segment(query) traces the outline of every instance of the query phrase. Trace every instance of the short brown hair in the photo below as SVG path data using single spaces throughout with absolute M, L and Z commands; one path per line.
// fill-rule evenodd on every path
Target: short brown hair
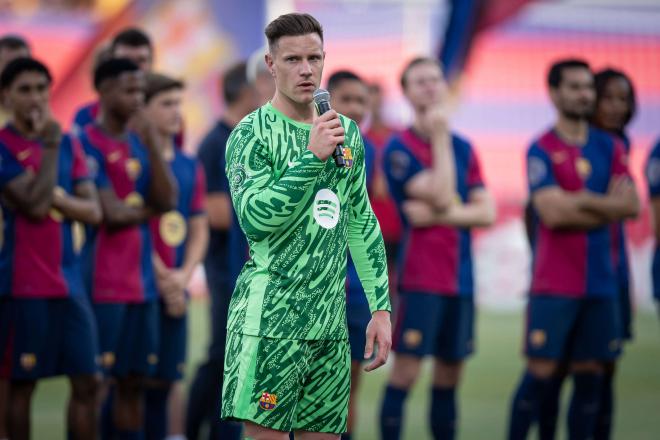
M 321 24 L 311 15 L 304 13 L 289 13 L 278 17 L 267 25 L 264 32 L 268 40 L 269 47 L 271 50 L 280 38 L 286 36 L 299 36 L 314 33 L 318 34 L 323 42 L 323 30 Z
M 158 73 L 148 73 L 146 76 L 145 99 L 147 103 L 154 97 L 159 94 L 168 91 L 176 89 L 184 89 L 184 83 L 180 80 Z
M 441 69 L 439 61 L 433 58 L 429 57 L 420 56 L 413 59 L 408 63 L 402 72 L 400 79 L 401 87 L 405 90 L 407 83 L 407 77 L 410 71 L 415 67 L 422 64 L 431 64 L 435 65 Z

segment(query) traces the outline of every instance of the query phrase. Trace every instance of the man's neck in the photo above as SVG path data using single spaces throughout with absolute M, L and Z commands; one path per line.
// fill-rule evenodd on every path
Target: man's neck
M 421 121 L 422 116 L 422 112 L 416 112 L 413 121 L 412 127 L 415 133 L 419 136 L 425 140 L 431 139 L 430 138 L 430 133 L 428 133 Z
M 38 137 L 28 122 L 23 120 L 19 118 L 11 118 L 10 122 L 14 129 L 23 137 L 27 139 L 35 139 Z
M 588 132 L 588 124 L 586 120 L 580 119 L 568 118 L 562 115 L 561 114 L 555 126 L 556 133 L 564 140 L 570 144 L 577 145 L 583 145 L 587 142 Z
M 229 126 L 233 128 L 240 122 L 247 113 L 242 109 L 238 108 L 238 106 L 229 106 L 225 111 L 222 117 L 222 121 L 223 121 Z
M 305 104 L 300 104 L 293 101 L 277 91 L 271 103 L 274 107 L 286 116 L 296 121 L 309 124 L 313 123 L 314 111 L 315 111 L 313 103 Z
M 173 160 L 175 153 L 174 136 L 169 134 L 158 131 L 156 137 L 156 141 L 163 158 L 168 162 Z
M 126 135 L 127 129 L 127 121 L 123 121 L 113 117 L 108 114 L 108 112 L 101 112 L 97 119 L 98 123 L 103 130 L 109 135 L 113 137 L 121 137 Z

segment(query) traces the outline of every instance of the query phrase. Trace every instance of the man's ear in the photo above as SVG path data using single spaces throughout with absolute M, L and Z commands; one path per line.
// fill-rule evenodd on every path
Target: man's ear
M 270 52 L 267 52 L 264 57 L 265 57 L 265 61 L 269 71 L 274 78 L 275 75 L 273 67 L 274 62 L 273 57 Z

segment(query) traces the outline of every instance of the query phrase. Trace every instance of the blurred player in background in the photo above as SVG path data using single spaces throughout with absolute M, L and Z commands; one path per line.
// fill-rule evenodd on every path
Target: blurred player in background
M 0 73 L 9 62 L 17 58 L 26 57 L 31 57 L 31 51 L 28 43 L 22 36 L 11 34 L 0 37 Z M 11 113 L 5 106 L 4 101 L 4 97 L 0 97 L 0 127 L 3 127 L 8 121 Z
M 342 435 L 342 440 L 349 440 L 358 419 L 357 410 L 357 395 L 361 370 L 361 366 L 364 361 L 364 349 L 366 342 L 366 328 L 371 318 L 368 301 L 362 288 L 356 268 L 349 255 L 347 267 L 347 282 L 346 313 L 351 354 L 351 388 L 349 402 L 349 412 L 347 426 L 347 432 Z M 342 70 L 334 73 L 328 78 L 327 89 L 331 97 L 331 107 L 337 112 L 355 121 L 359 126 L 364 120 L 368 110 L 368 91 L 367 86 L 361 78 L 351 71 Z M 374 173 L 375 149 L 367 139 L 363 138 L 364 142 L 367 192 L 371 189 Z
M 405 246 L 399 260 L 399 297 L 393 341 L 393 348 L 396 354 L 381 408 L 380 423 L 382 439 L 401 439 L 403 408 L 409 390 L 418 378 L 423 358 L 429 355 L 434 357 L 430 419 L 431 430 L 435 439 L 454 439 L 458 421 L 456 393 L 465 360 L 474 350 L 473 334 L 475 309 L 471 243 L 471 228 L 490 226 L 496 220 L 494 203 L 483 182 L 476 153 L 468 141 L 452 133 L 449 127 L 446 103 L 447 87 L 438 61 L 430 58 L 416 58 L 407 65 L 401 77 L 402 88 L 415 113 L 412 127 L 391 139 L 384 156 L 385 171 L 391 193 L 399 208 L 404 226 Z
M 145 99 L 146 105 L 146 116 L 155 127 L 159 138 L 157 143 L 164 158 L 169 164 L 178 189 L 178 201 L 175 209 L 150 220 L 155 252 L 153 257 L 157 285 L 160 296 L 160 338 L 161 342 L 158 357 L 158 366 L 147 390 L 145 402 L 145 436 L 146 440 L 179 439 L 184 438 L 182 425 L 176 432 L 167 432 L 167 407 L 168 395 L 173 383 L 182 380 L 185 366 L 187 331 L 187 296 L 186 289 L 195 269 L 205 255 L 208 242 L 208 227 L 204 203 L 205 182 L 203 170 L 197 160 L 183 154 L 174 144 L 174 135 L 180 131 L 182 123 L 181 105 L 184 86 L 182 82 L 166 76 L 152 73 L 147 75 Z
M 148 72 L 152 70 L 154 61 L 154 49 L 151 40 L 147 34 L 141 30 L 136 28 L 129 28 L 122 31 L 115 36 L 107 49 L 101 49 L 95 58 L 96 66 L 110 58 L 127 58 L 134 62 L 144 72 Z M 76 112 L 72 127 L 73 133 L 81 133 L 84 127 L 94 122 L 99 115 L 100 103 L 96 101 L 85 105 Z
M 119 439 L 141 438 L 143 425 L 142 401 L 145 377 L 153 373 L 158 361 L 159 302 L 152 260 L 153 247 L 148 223 L 152 216 L 168 212 L 176 207 L 176 188 L 169 167 L 163 159 L 159 133 L 140 110 L 144 104 L 144 74 L 133 61 L 117 57 L 102 63 L 95 70 L 94 83 L 98 93 L 101 112 L 96 122 L 85 127 L 81 136 L 98 189 L 104 216 L 103 223 L 87 240 L 83 255 L 85 263 L 92 267 L 87 270 L 99 332 L 102 365 L 107 373 L 116 379 L 116 393 L 112 393 L 103 415 L 104 436 L 115 426 Z M 137 135 L 127 129 L 130 120 L 136 129 Z
M 368 326 L 365 357 L 371 357 L 377 342 L 377 356 L 365 369 L 370 371 L 384 364 L 388 355 L 391 336 L 385 250 L 377 222 L 367 196 L 363 145 L 357 124 L 332 111 L 316 117 L 312 94 L 320 84 L 324 60 L 322 28 L 318 21 L 308 14 L 281 15 L 265 28 L 269 49 L 266 61 L 276 83 L 276 92 L 272 100 L 243 119 L 232 132 L 227 147 L 227 169 L 233 205 L 250 244 L 250 258 L 241 272 L 230 305 L 225 364 L 222 417 L 244 421 L 247 438 L 287 439 L 289 430 L 306 439 L 337 439 L 345 432 L 350 388 L 350 357 L 345 314 L 346 251 L 348 245 L 365 290 L 373 316 Z M 330 156 L 339 144 L 345 145 L 343 151 L 347 166 L 340 168 Z
M 240 269 L 248 258 L 248 245 L 234 212 L 229 192 L 229 184 L 225 171 L 225 152 L 227 140 L 232 130 L 245 116 L 258 107 L 260 100 L 255 87 L 248 81 L 246 63 L 240 63 L 231 67 L 223 73 L 221 87 L 225 108 L 223 115 L 203 140 L 198 151 L 198 157 L 206 172 L 206 193 L 210 232 L 210 242 L 204 265 L 211 301 L 210 317 L 211 335 L 207 361 L 200 366 L 190 388 L 186 421 L 186 433 L 188 440 L 198 440 L 202 424 L 209 423 L 209 439 L 214 440 L 239 440 L 242 428 L 240 423 L 220 420 L 218 410 L 221 406 L 227 318 L 229 303 Z
M 388 187 L 386 177 L 383 171 L 383 157 L 385 148 L 391 137 L 396 133 L 395 129 L 386 123 L 382 114 L 384 97 L 381 85 L 373 82 L 369 87 L 369 116 L 368 129 L 364 137 L 369 140 L 375 148 L 376 154 L 374 168 L 374 174 L 370 194 L 371 203 L 375 214 L 379 221 L 385 242 L 388 261 L 388 269 L 390 273 L 390 292 L 393 297 L 396 293 L 397 281 L 396 273 L 397 267 L 396 260 L 401 237 L 401 221 L 395 201 L 391 197 Z
M 580 60 L 562 60 L 552 65 L 548 77 L 550 95 L 558 114 L 556 125 L 533 143 L 527 154 L 528 178 L 532 203 L 539 220 L 535 225 L 533 250 L 534 255 L 525 341 L 527 368 L 513 399 L 508 439 L 526 439 L 531 424 L 539 417 L 539 409 L 547 411 L 545 400 L 561 362 L 565 360 L 575 383 L 568 415 L 568 432 L 571 439 L 593 439 L 602 394 L 604 363 L 615 361 L 619 354 L 622 334 L 620 319 L 618 274 L 614 264 L 611 227 L 622 220 L 636 215 L 639 209 L 639 200 L 627 169 L 627 157 L 622 142 L 597 129 L 590 127 L 587 119 L 592 113 L 596 97 L 593 76 L 587 64 Z
M 0 37 L 0 74 L 9 62 L 17 58 L 24 57 L 30 57 L 31 53 L 29 45 L 23 37 L 11 34 Z M 0 356 L 3 354 L 9 327 L 9 306 L 6 305 L 9 295 L 5 294 L 9 292 L 0 292 Z M 0 439 L 7 438 L 6 423 L 7 403 L 9 388 L 9 383 L 0 371 Z M 6 108 L 4 95 L 0 95 L 0 127 L 4 127 L 10 118 L 11 112 Z
M 273 98 L 275 91 L 275 83 L 272 74 L 268 69 L 264 58 L 266 53 L 265 48 L 260 48 L 253 53 L 248 60 L 246 66 L 246 73 L 248 82 L 253 86 L 257 94 L 258 105 L 262 105 L 269 101 Z
M 97 368 L 98 343 L 94 318 L 84 286 L 72 229 L 73 220 L 95 225 L 101 221 L 101 210 L 95 188 L 89 178 L 83 151 L 79 143 L 69 135 L 62 135 L 58 123 L 53 120 L 49 107 L 50 73 L 43 64 L 30 58 L 18 58 L 8 64 L 0 76 L 0 87 L 6 99 L 7 108 L 12 112 L 12 122 L 0 131 L 0 183 L 3 189 L 1 202 L 4 225 L 3 247 L 0 256 L 0 293 L 11 293 L 12 316 L 10 338 L 3 350 L 4 360 L 10 362 L 8 371 L 12 380 L 9 410 L 10 439 L 30 439 L 30 409 L 32 395 L 38 379 L 63 374 L 70 377 L 71 391 L 67 415 L 67 428 L 71 439 L 96 439 L 96 394 L 98 389 Z
M 649 192 L 651 215 L 655 241 L 653 258 L 652 263 L 652 277 L 653 295 L 658 305 L 658 311 L 660 316 L 660 138 L 651 150 L 647 161 L 645 171 Z
M 595 109 L 590 119 L 594 126 L 618 138 L 622 143 L 628 156 L 630 150 L 630 140 L 626 132 L 626 127 L 634 116 L 636 108 L 636 99 L 632 82 L 624 73 L 616 70 L 607 69 L 595 74 L 594 80 L 596 94 Z M 623 221 L 611 225 L 613 260 L 619 288 L 619 307 L 623 340 L 632 339 L 632 308 L 630 292 L 630 280 L 625 231 Z M 548 388 L 539 412 L 539 433 L 541 440 L 555 439 L 556 425 L 559 410 L 560 394 L 563 381 L 568 372 L 566 365 L 562 365 L 552 383 Z M 614 404 L 614 385 L 615 361 L 605 363 L 599 409 L 594 434 L 594 440 L 606 440 L 610 438 L 612 429 Z

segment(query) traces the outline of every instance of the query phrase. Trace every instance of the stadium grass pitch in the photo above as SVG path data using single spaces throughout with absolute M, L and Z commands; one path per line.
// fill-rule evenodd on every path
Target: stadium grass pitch
M 503 439 L 505 435 L 510 399 L 523 367 L 523 360 L 520 353 L 523 320 L 521 312 L 503 312 L 485 311 L 479 311 L 478 326 L 477 353 L 467 364 L 460 396 L 460 417 L 459 438 L 463 440 L 480 440 Z M 625 354 L 620 364 L 616 386 L 617 404 L 614 439 L 647 440 L 657 438 L 660 431 L 660 325 L 657 314 L 646 311 L 637 313 L 635 319 L 635 340 L 625 347 Z M 38 386 L 33 404 L 33 439 L 66 439 L 64 422 L 68 388 L 65 378 L 43 380 Z M 377 417 L 387 370 L 364 375 L 359 403 L 359 425 L 354 437 L 358 440 L 374 440 L 378 438 Z M 430 363 L 426 363 L 419 381 L 410 394 L 406 408 L 404 439 L 415 440 L 431 439 L 427 421 L 429 394 Z M 186 380 L 190 380 L 207 347 L 208 317 L 208 303 L 204 300 L 195 300 L 191 306 L 189 357 Z M 563 392 L 565 403 L 570 394 L 570 384 L 567 380 Z M 559 439 L 564 439 L 564 418 L 559 421 Z M 564 413 L 568 404 L 563 404 Z

